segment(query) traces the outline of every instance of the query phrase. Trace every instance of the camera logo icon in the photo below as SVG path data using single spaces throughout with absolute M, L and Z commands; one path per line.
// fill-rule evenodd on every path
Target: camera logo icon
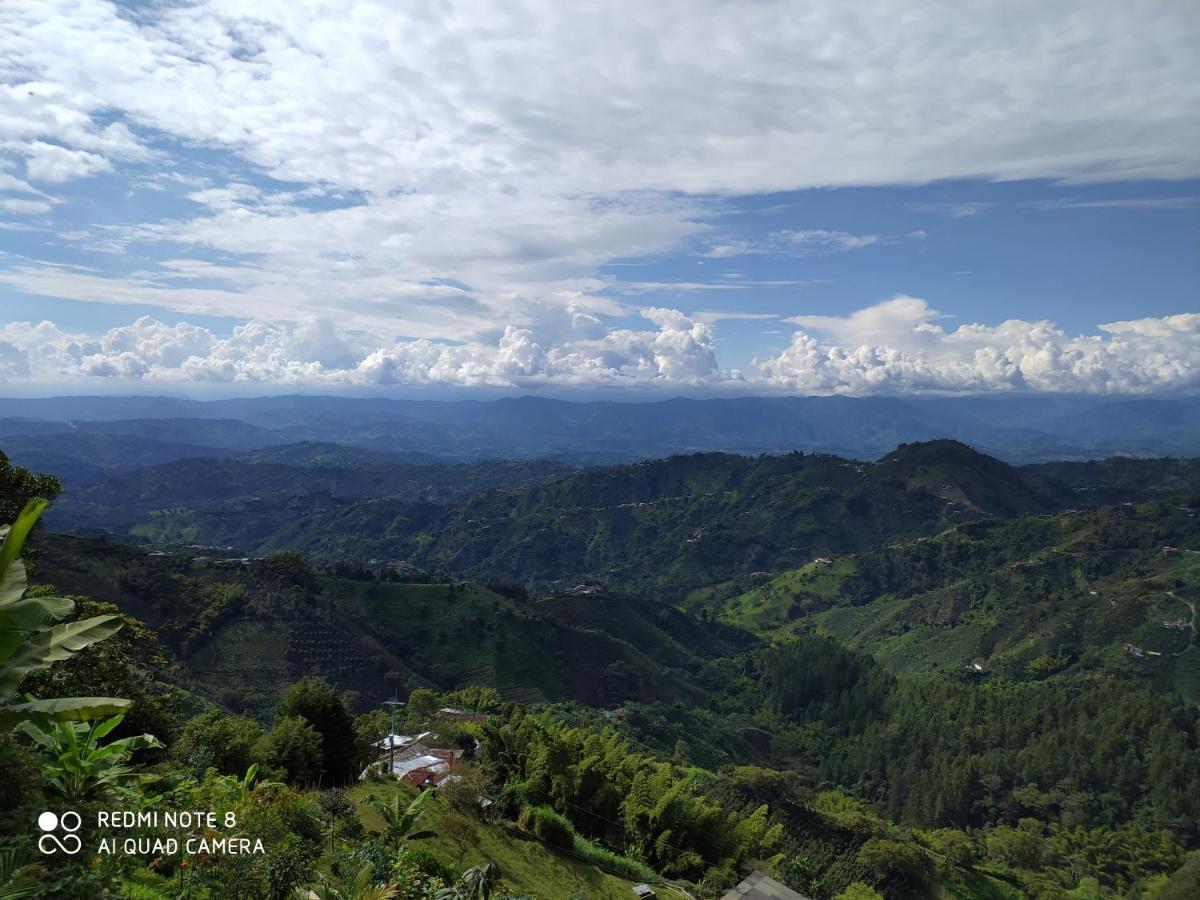
M 82 841 L 76 833 L 80 828 L 82 823 L 81 817 L 77 812 L 69 811 L 59 814 L 46 810 L 38 816 L 37 822 L 39 829 L 43 832 L 39 838 L 38 845 L 40 852 L 45 855 L 52 855 L 60 852 L 67 855 L 78 854 L 82 848 Z

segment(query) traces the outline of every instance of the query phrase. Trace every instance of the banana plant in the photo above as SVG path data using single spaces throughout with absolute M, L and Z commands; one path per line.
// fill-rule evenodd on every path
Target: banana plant
M 69 801 L 82 800 L 142 782 L 143 776 L 139 768 L 127 764 L 135 751 L 150 748 L 163 748 L 164 744 L 152 735 L 144 734 L 115 740 L 105 744 L 100 742 L 125 718 L 123 713 L 98 722 L 53 722 L 46 728 L 34 721 L 21 722 L 20 729 L 42 747 L 50 759 L 41 769 L 52 788 Z
M 498 870 L 494 864 L 488 863 L 481 866 L 474 866 L 463 872 L 456 884 L 439 890 L 434 896 L 433 900 L 490 900 L 498 880 Z
M 238 800 L 244 802 L 256 787 L 277 788 L 285 786 L 282 782 L 274 781 L 257 781 L 258 763 L 252 763 L 241 778 L 231 775 L 219 775 L 219 780 L 224 784 L 237 796 Z
M 403 797 L 398 793 L 387 799 L 378 798 L 373 795 L 368 798 L 368 802 L 384 821 L 384 840 L 396 850 L 406 841 L 417 840 L 433 836 L 430 832 L 414 832 L 413 828 L 424 813 L 426 804 L 432 799 L 432 790 L 426 789 L 409 803 L 403 803 Z
M 0 732 L 10 731 L 22 722 L 33 722 L 45 725 L 56 722 L 88 720 L 112 714 L 129 706 L 131 701 L 115 698 L 60 698 L 19 701 L 18 688 L 27 674 L 71 657 L 74 653 L 117 632 L 124 625 L 119 616 L 105 615 L 74 622 L 62 622 L 74 609 L 73 600 L 56 596 L 26 597 L 26 569 L 19 555 L 25 541 L 47 504 L 45 500 L 34 500 L 27 504 L 12 525 L 0 528 L 3 542 L 0 546 Z
M 307 892 L 299 892 L 298 896 L 314 897 L 318 900 L 388 900 L 397 896 L 398 891 L 395 885 L 388 883 L 379 883 L 374 880 L 374 866 L 368 862 L 342 878 L 333 878 Z

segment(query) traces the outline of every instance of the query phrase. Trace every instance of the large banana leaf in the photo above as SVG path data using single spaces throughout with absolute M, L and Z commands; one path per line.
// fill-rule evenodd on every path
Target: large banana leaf
M 0 634 L 18 631 L 31 631 L 45 628 L 63 619 L 74 610 L 74 602 L 68 598 L 55 596 L 33 597 L 0 604 Z
M 7 731 L 24 721 L 52 728 L 54 723 L 86 721 L 118 712 L 129 706 L 129 701 L 113 698 L 71 698 L 35 700 L 14 704 L 15 694 L 26 675 L 71 657 L 76 652 L 117 632 L 123 625 L 121 617 L 113 615 L 99 616 L 76 622 L 61 622 L 74 608 L 73 602 L 63 597 L 24 597 L 27 573 L 19 555 L 25 541 L 47 504 L 42 499 L 27 504 L 12 525 L 0 528 L 0 652 L 0 731 Z
M 6 567 L 0 571 L 0 604 L 6 603 L 19 599 L 23 594 L 26 587 L 26 572 L 24 564 L 20 559 L 14 559 L 8 563 Z M 6 525 L 3 532 L 5 542 L 9 530 Z
M 58 624 L 47 630 L 36 632 L 22 642 L 8 659 L 0 659 L 0 698 L 12 696 L 23 679 L 28 672 L 49 667 L 52 663 L 68 659 L 76 652 L 91 644 L 111 636 L 122 627 L 123 623 L 118 615 L 103 615 L 76 622 Z
M 132 702 L 126 699 L 102 697 L 84 697 L 35 700 L 0 709 L 0 732 L 8 731 L 25 721 L 46 729 L 58 722 L 78 722 L 89 721 L 127 711 Z
M 42 747 L 49 759 L 42 769 L 43 774 L 57 791 L 73 801 L 97 795 L 143 780 L 144 774 L 135 766 L 129 764 L 132 756 L 138 750 L 163 747 L 162 742 L 148 734 L 137 735 L 102 744 L 101 740 L 120 724 L 125 715 L 119 714 L 100 722 L 92 724 L 69 722 L 59 722 L 46 727 L 27 721 L 20 724 L 20 729 Z
M 28 502 L 15 522 L 10 526 L 4 537 L 3 543 L 0 547 L 0 572 L 5 572 L 13 561 L 17 559 L 27 537 L 48 504 L 45 500 L 39 499 Z

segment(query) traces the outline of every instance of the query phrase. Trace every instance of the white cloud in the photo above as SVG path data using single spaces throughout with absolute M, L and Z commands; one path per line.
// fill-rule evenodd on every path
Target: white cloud
M 843 317 L 798 316 L 788 320 L 803 327 L 781 353 L 755 361 L 764 385 L 779 389 L 816 394 L 860 394 L 932 391 L 971 392 L 1019 390 L 1108 394 L 1200 391 L 1200 314 L 1192 313 L 1098 325 L 1103 336 L 1070 336 L 1049 321 L 1008 320 L 998 325 L 964 324 L 949 333 L 936 323 L 944 317 L 922 300 L 902 296 Z
M 1013 7 L 1004 2 L 976 3 L 966 18 L 957 4 L 837 3 L 670 2 L 583 7 L 540 0 L 504 4 L 465 2 L 449 11 L 439 3 L 347 2 L 334 6 L 214 0 L 123 15 L 110 3 L 31 0 L 6 11 L 3 74 L 11 84 L 9 131 L 42 134 L 79 149 L 129 154 L 139 147 L 134 131 L 113 129 L 99 114 L 116 109 L 131 123 L 188 139 L 230 147 L 283 179 L 386 191 L 393 188 L 452 189 L 471 177 L 518 182 L 538 173 L 574 190 L 623 189 L 753 192 L 796 187 L 928 180 L 947 177 L 1174 177 L 1198 174 L 1195 59 L 1199 26 L 1190 8 L 1171 0 L 1136 5 L 1091 0 Z
M 26 173 L 31 180 L 44 182 L 59 183 L 69 181 L 111 169 L 111 163 L 103 156 L 83 150 L 73 150 L 40 141 L 34 141 L 25 145 L 21 150 L 27 156 Z
M 912 183 L 951 178 L 1055 178 L 1075 181 L 1200 176 L 1200 85 L 1194 77 L 1200 21 L 1177 0 L 1071 0 L 1013 8 L 1000 0 L 973 4 L 970 17 L 956 3 L 726 2 L 617 2 L 592 6 L 537 0 L 392 3 L 372 0 L 313 5 L 280 0 L 152 4 L 132 13 L 104 0 L 24 0 L 0 12 L 0 147 L 34 184 L 69 184 L 90 174 L 192 197 L 196 210 L 177 220 L 144 222 L 82 239 L 82 246 L 120 254 L 142 241 L 171 246 L 176 257 L 223 256 L 219 287 L 177 284 L 183 270 L 86 277 L 35 264 L 5 274 L 8 283 L 30 293 L 103 303 L 149 303 L 180 313 L 280 320 L 331 317 L 380 335 L 495 343 L 506 324 L 541 332 L 566 305 L 594 317 L 628 312 L 597 273 L 604 262 L 663 253 L 705 238 L 716 197 L 808 187 Z M 888 239 L 878 235 L 814 228 L 775 234 L 770 252 L 807 253 L 853 250 Z M 197 148 L 217 152 L 212 184 L 178 171 L 147 173 L 146 161 L 165 169 Z M 713 256 L 765 251 L 760 243 L 714 243 Z M 39 215 L 44 198 L 9 200 L 8 212 Z M 296 187 L 275 191 L 247 182 L 264 173 Z
M 916 240 L 926 238 L 924 231 L 914 231 L 902 236 L 883 236 L 875 234 L 856 234 L 844 231 L 820 229 L 803 229 L 799 230 L 782 230 L 771 233 L 760 239 L 734 239 L 714 242 L 704 254 L 709 257 L 724 258 L 751 255 L 799 256 L 816 253 L 832 253 L 859 250 L 876 244 L 897 242 L 904 239 Z
M 495 385 L 654 383 L 697 384 L 723 377 L 717 368 L 712 328 L 674 310 L 647 308 L 641 313 L 655 329 L 596 331 L 598 320 L 577 311 L 561 331 L 569 337 L 554 346 L 528 328 L 508 325 L 495 343 L 448 344 L 422 339 L 385 344 L 362 332 L 348 332 L 324 318 L 298 323 L 250 322 L 236 327 L 228 338 L 189 324 L 166 325 L 147 316 L 98 336 L 65 333 L 52 323 L 14 323 L 0 328 L 0 380 L 57 382 L 112 378 L 157 382 L 203 381 L 309 385 L 398 384 Z
M 1052 323 L 1011 320 L 995 325 L 965 324 L 949 332 L 936 323 L 944 318 L 919 298 L 901 297 L 843 317 L 797 316 L 803 326 L 780 353 L 758 359 L 746 373 L 719 368 L 713 324 L 671 309 L 651 307 L 640 311 L 650 327 L 605 329 L 597 318 L 581 311 L 568 312 L 545 329 L 507 325 L 494 340 L 449 344 L 423 338 L 385 343 L 366 333 L 346 330 L 323 318 L 297 323 L 248 322 L 224 337 L 188 324 L 166 325 L 147 317 L 97 336 L 69 334 L 50 323 L 14 323 L 0 329 L 0 380 L 15 382 L 79 383 L 112 378 L 161 383 L 196 381 L 329 386 L 417 384 L 535 388 L 541 386 L 699 386 L 709 390 L 861 395 L 882 393 L 1031 391 L 1124 394 L 1200 391 L 1200 313 L 1102 324 L 1097 335 L 1071 337 Z
M 18 198 L 0 197 L 0 208 L 12 213 L 22 215 L 35 215 L 47 213 L 52 209 L 52 204 L 41 200 L 33 200 L 25 198 Z

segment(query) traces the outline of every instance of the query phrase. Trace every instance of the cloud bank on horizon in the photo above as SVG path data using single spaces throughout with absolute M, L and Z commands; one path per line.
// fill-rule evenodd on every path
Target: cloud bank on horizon
M 221 0 L 124 7 L 102 0 L 32 0 L 0 9 L 0 385 L 61 385 L 123 382 L 309 385 L 591 386 L 851 394 L 1010 390 L 1145 393 L 1200 390 L 1200 315 L 1175 306 L 1149 316 L 1142 296 L 1106 303 L 1092 320 L 1068 302 L 1036 315 L 1010 316 L 994 295 L 1019 286 L 998 273 L 988 291 L 969 281 L 933 296 L 911 290 L 952 260 L 945 229 L 995 217 L 998 206 L 1072 210 L 1083 215 L 1180 215 L 1194 232 L 1200 202 L 1188 191 L 1141 190 L 1143 186 L 1200 180 L 1200 15 L 1181 2 L 978 3 L 965 18 L 958 3 L 709 2 L 616 3 L 593 7 L 548 2 L 240 2 Z M 977 186 L 982 200 L 873 193 L 887 186 L 939 185 L 950 179 Z M 870 222 L 847 213 L 864 191 L 886 211 Z M 998 192 L 986 186 L 1028 182 L 1076 193 Z M 1085 249 L 1096 237 L 1081 227 L 1072 239 Z M 752 199 L 798 190 L 777 205 Z M 999 235 L 979 232 L 980 253 Z M 1175 261 L 1175 279 L 1195 264 Z

